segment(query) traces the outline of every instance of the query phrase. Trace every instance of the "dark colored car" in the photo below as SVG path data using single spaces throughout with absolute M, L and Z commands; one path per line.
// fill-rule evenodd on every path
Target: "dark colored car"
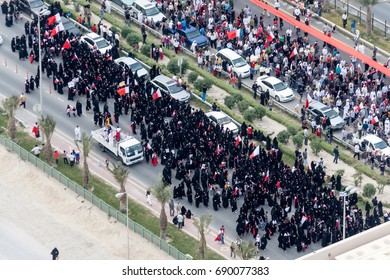
M 176 34 L 174 33 L 178 32 L 180 36 L 184 37 L 187 48 L 190 48 L 193 42 L 196 41 L 197 45 L 201 48 L 204 49 L 208 48 L 209 44 L 207 37 L 203 36 L 199 31 L 199 30 L 194 27 L 190 25 L 186 27 L 181 29 L 168 30 L 172 34 Z
M 65 17 L 61 17 L 61 20 L 64 27 L 65 31 L 68 31 L 69 34 L 72 34 L 76 36 L 76 37 L 80 37 L 81 33 L 77 26 L 69 19 Z
M 21 10 L 25 12 L 33 19 L 37 18 L 37 17 L 41 10 L 48 10 L 48 6 L 41 0 L 19 0 L 19 6 Z

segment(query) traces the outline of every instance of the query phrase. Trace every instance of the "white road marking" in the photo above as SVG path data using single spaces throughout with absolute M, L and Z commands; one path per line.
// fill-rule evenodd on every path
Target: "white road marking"
M 64 100 L 58 97 L 56 98 L 62 102 L 66 102 Z
M 88 117 L 85 113 L 82 113 L 83 116 Z

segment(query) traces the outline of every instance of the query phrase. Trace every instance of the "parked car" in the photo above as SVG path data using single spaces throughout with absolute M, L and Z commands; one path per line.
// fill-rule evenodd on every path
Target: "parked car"
M 77 26 L 69 19 L 65 17 L 61 17 L 61 20 L 65 30 L 66 32 L 67 30 L 70 35 L 71 33 L 77 37 L 78 37 L 82 34 L 81 33 Z
M 185 43 L 188 48 L 190 48 L 195 40 L 197 46 L 203 49 L 207 49 L 209 45 L 209 40 L 199 32 L 200 31 L 191 25 L 181 29 L 168 30 L 171 34 L 175 34 L 177 31 L 179 35 L 185 38 Z
M 246 78 L 250 76 L 250 67 L 244 58 L 234 51 L 230 49 L 226 48 L 217 52 L 216 56 L 221 58 L 221 60 L 228 64 L 232 66 L 232 71 L 238 75 L 242 74 L 241 75 L 242 78 Z
M 116 58 L 114 62 L 119 65 L 126 69 L 128 71 L 130 71 L 131 70 L 133 74 L 136 74 L 137 72 L 137 76 L 141 78 L 141 77 L 148 76 L 148 72 L 141 64 L 141 63 L 134 59 L 130 57 L 121 57 L 117 59 Z
M 132 3 L 135 1 L 133 0 L 112 0 L 112 2 L 120 6 L 124 9 L 130 8 Z
M 278 102 L 286 102 L 290 101 L 294 99 L 294 94 L 291 88 L 288 87 L 284 82 L 277 78 L 266 75 L 264 75 L 257 78 L 257 83 L 259 92 L 260 91 L 265 91 L 269 90 L 269 95 L 273 98 Z
M 90 49 L 95 49 L 99 51 L 100 53 L 105 54 L 106 52 L 107 51 L 111 49 L 112 47 L 108 41 L 102 37 L 95 33 L 92 32 L 82 36 L 80 40 L 82 43 L 86 43 Z
M 154 86 L 159 88 L 163 95 L 164 94 L 168 94 L 172 96 L 175 99 L 181 102 L 188 102 L 190 98 L 190 94 L 180 86 L 175 81 L 168 77 L 164 75 L 157 75 L 151 82 Z
M 238 128 L 236 124 L 223 112 L 219 111 L 214 111 L 206 113 L 206 117 L 207 115 L 215 127 L 218 123 L 221 126 L 223 126 L 223 131 L 225 131 L 228 129 L 234 133 L 232 134 L 237 134 L 239 129 Z
M 364 141 L 366 141 L 367 146 L 371 148 L 373 151 L 377 152 L 378 156 L 382 155 L 383 153 L 386 157 L 390 157 L 390 147 L 379 137 L 373 134 L 367 134 L 359 139 L 357 138 L 354 139 L 353 143 L 358 143 L 359 145 Z
M 333 129 L 339 129 L 343 128 L 345 124 L 344 120 L 340 117 L 336 111 L 320 102 L 316 101 L 312 101 L 309 105 L 308 110 L 314 117 L 318 115 L 322 118 L 326 116 L 330 119 L 330 122 Z
M 165 19 L 165 15 L 160 12 L 156 6 L 156 5 L 147 0 L 134 0 L 134 1 L 131 6 L 131 8 L 133 11 L 133 15 L 136 19 L 137 17 L 139 12 L 141 12 L 145 19 L 149 20 L 153 19 L 154 23 L 161 22 Z
M 41 10 L 48 10 L 48 6 L 41 0 L 19 0 L 19 7 L 21 10 L 25 12 L 33 19 L 37 18 Z

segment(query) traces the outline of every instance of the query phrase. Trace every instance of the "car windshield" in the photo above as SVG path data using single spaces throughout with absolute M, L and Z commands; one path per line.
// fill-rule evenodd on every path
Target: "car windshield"
M 233 66 L 237 68 L 245 66 L 247 64 L 245 60 L 241 57 L 233 60 L 232 59 Z
M 138 155 L 143 153 L 143 149 L 141 144 L 139 143 L 135 145 L 130 147 L 126 148 L 126 156 L 128 157 L 136 155 L 136 151 Z
M 45 4 L 41 1 L 40 0 L 31 2 L 30 3 L 31 8 L 37 8 L 42 6 Z
M 109 45 L 107 41 L 103 39 L 104 40 L 100 40 L 96 41 L 95 42 L 97 46 L 99 50 L 100 49 L 108 47 Z
M 69 21 L 70 22 L 63 22 L 65 21 L 62 22 L 65 30 L 68 30 L 73 28 L 74 27 L 73 23 Z
M 138 62 L 135 63 L 130 65 L 131 70 L 133 71 L 137 71 L 141 69 L 142 69 L 142 67 L 140 63 Z
M 169 86 L 168 87 L 169 91 L 171 94 L 175 94 L 181 91 L 183 91 L 183 87 L 182 89 L 178 84 L 175 83 Z
M 225 124 L 230 123 L 230 119 L 227 117 L 223 117 L 219 119 L 218 118 L 218 123 L 221 124 Z
M 287 85 L 285 83 L 281 82 L 280 82 L 276 84 L 275 83 L 274 87 L 276 91 L 282 91 L 286 89 L 287 89 Z
M 385 149 L 388 147 L 386 143 L 384 141 L 380 141 L 380 142 L 374 144 L 376 150 L 377 149 L 382 149 L 380 150 Z
M 197 30 L 194 30 L 190 32 L 187 33 L 187 36 L 189 40 L 190 40 L 197 37 L 201 36 L 200 32 L 196 29 Z
M 153 6 L 155 7 L 153 7 L 149 9 L 145 9 L 146 16 L 151 16 L 155 15 L 159 13 L 159 9 L 158 11 L 157 7 Z
M 329 110 L 324 112 L 323 112 L 325 116 L 326 116 L 330 119 L 332 119 L 338 117 L 338 114 L 333 110 Z

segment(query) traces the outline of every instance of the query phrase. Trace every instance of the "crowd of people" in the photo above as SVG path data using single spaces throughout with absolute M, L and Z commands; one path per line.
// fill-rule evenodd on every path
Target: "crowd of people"
M 113 59 L 119 57 L 118 48 L 119 42 L 116 42 L 111 50 L 104 54 L 90 48 L 66 32 L 62 32 L 52 37 L 43 36 L 50 28 L 43 19 L 42 25 L 43 57 L 42 71 L 56 84 L 55 90 L 61 95 L 68 91 L 68 100 L 84 100 L 86 111 L 93 111 L 93 121 L 96 126 L 120 125 L 120 118 L 124 118 L 131 122 L 131 131 L 134 135 L 139 134 L 142 141 L 146 163 L 153 157 L 158 157 L 160 164 L 164 166 L 162 174 L 163 180 L 167 185 L 173 185 L 173 195 L 175 199 L 187 199 L 189 204 L 197 208 L 204 207 L 219 211 L 230 209 L 232 213 L 232 224 L 236 218 L 236 231 L 238 236 L 252 235 L 260 249 L 264 250 L 271 236 L 278 236 L 279 246 L 284 251 L 295 246 L 298 251 L 303 251 L 312 243 L 321 242 L 323 246 L 339 241 L 341 237 L 342 217 L 342 198 L 337 197 L 336 192 L 341 190 L 341 177 L 332 175 L 329 185 L 325 184 L 326 172 L 323 164 L 312 162 L 306 167 L 301 153 L 297 151 L 294 167 L 284 164 L 282 151 L 279 149 L 278 140 L 253 129 L 250 124 L 242 123 L 238 136 L 219 125 L 213 125 L 203 110 L 193 108 L 189 104 L 181 103 L 163 93 L 161 97 L 154 98 L 152 93 L 156 91 L 149 79 L 142 78 L 116 64 Z M 372 210 L 366 207 L 365 218 L 362 211 L 357 206 L 357 195 L 352 195 L 347 198 L 347 236 L 351 236 L 381 223 L 381 217 L 385 216 L 381 202 L 377 202 Z M 27 36 L 31 35 L 34 44 L 37 35 L 36 24 L 32 23 L 33 33 L 29 27 Z M 179 225 L 183 226 L 182 218 L 190 216 L 190 210 L 182 208 Z M 118 86 L 122 82 L 126 90 L 119 95 Z M 159 71 L 154 67 L 150 72 L 150 78 L 154 77 Z M 296 67 L 296 72 L 306 74 L 302 67 Z M 258 147 L 258 142 L 265 142 L 265 148 Z M 209 14 L 219 8 L 213 9 L 203 9 Z M 270 213 L 264 210 L 265 205 L 271 207 Z M 60 9 L 54 5 L 52 15 Z M 113 103 L 113 111 L 109 108 L 108 103 Z M 260 48 L 263 43 L 256 43 Z M 278 51 L 277 47 L 270 54 Z M 170 13 L 175 15 L 177 9 Z M 234 21 L 233 15 L 229 20 Z

